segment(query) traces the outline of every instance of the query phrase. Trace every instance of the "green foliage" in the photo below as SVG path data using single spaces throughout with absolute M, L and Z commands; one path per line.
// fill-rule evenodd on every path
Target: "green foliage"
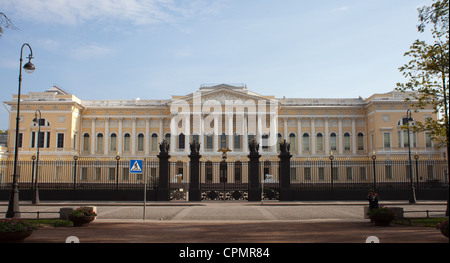
M 394 212 L 390 209 L 386 207 L 379 207 L 381 208 L 377 208 L 372 210 L 367 214 L 371 217 L 383 216 L 388 216 L 394 218 L 395 216 Z
M 400 71 L 408 81 L 405 83 L 397 83 L 396 90 L 408 93 L 409 97 L 406 99 L 417 112 L 420 109 L 433 109 L 433 112 L 437 115 L 437 119 L 427 118 L 423 122 L 416 120 L 416 126 L 411 128 L 416 132 L 428 131 L 434 141 L 446 145 L 447 141 L 449 106 L 449 31 L 448 26 L 449 4 L 449 0 L 441 0 L 433 2 L 432 6 L 419 8 L 419 19 L 420 23 L 418 27 L 419 32 L 424 32 L 427 24 L 432 24 L 431 32 L 433 37 L 434 43 L 429 44 L 424 41 L 416 40 L 404 55 L 412 58 L 408 63 L 399 68 Z
M 21 219 L 12 218 L 12 219 L 6 218 L 8 219 L 4 219 L 0 220 L 0 232 L 13 232 L 26 231 L 30 231 L 37 230 L 37 226 Z
M 72 211 L 70 215 L 76 217 L 93 216 L 97 216 L 97 214 L 93 211 L 89 209 L 81 207 L 80 207 L 75 210 Z

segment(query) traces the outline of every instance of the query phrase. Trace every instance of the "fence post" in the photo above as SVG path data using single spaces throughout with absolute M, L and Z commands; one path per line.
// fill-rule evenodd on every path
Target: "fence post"
M 254 139 L 253 141 L 249 143 L 250 154 L 248 156 L 249 160 L 250 159 L 248 168 L 249 180 L 249 187 L 248 200 L 251 201 L 261 201 L 261 195 L 259 187 L 259 170 L 260 162 L 259 160 L 261 156 L 258 151 L 259 149 L 259 143 L 257 143 Z
M 199 160 L 201 157 L 200 153 L 199 155 L 200 143 L 195 140 L 193 140 L 193 141 L 190 145 L 191 152 L 189 156 L 190 160 L 190 172 L 189 193 L 189 201 L 201 201 L 201 194 L 199 186 L 200 164 Z
M 169 150 L 169 145 L 164 139 L 163 141 L 160 145 L 160 152 L 157 156 L 159 159 L 159 184 L 157 198 L 158 201 L 168 201 L 170 200 L 169 193 L 169 158 L 171 157 L 168 152 Z
M 375 152 L 373 152 L 373 156 L 372 154 L 371 158 L 373 162 L 373 189 L 376 190 L 376 168 L 375 164 L 376 158 Z
M 78 157 L 79 156 L 75 155 L 73 157 L 74 161 L 74 165 L 73 178 L 73 190 L 77 189 L 76 188 L 76 171 L 77 171 L 76 169 Z
M 290 161 L 292 156 L 290 153 L 290 144 L 285 141 L 287 140 L 284 140 L 280 145 L 280 155 L 278 156 L 280 160 L 280 172 L 279 176 L 280 184 L 280 201 L 291 201 L 292 199 L 290 188 Z

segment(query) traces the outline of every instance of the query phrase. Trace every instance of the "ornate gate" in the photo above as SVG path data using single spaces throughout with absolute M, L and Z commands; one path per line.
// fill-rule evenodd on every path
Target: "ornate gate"
M 201 200 L 248 200 L 248 164 L 245 162 L 225 162 L 227 161 L 215 162 L 207 161 L 200 164 L 200 184 Z

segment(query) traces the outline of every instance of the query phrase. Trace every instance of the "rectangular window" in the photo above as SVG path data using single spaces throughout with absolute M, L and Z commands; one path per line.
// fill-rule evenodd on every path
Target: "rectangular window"
M 47 132 L 47 135 L 46 148 L 50 148 L 50 132 Z
M 44 146 L 45 137 L 44 139 L 45 133 L 43 132 L 39 132 L 38 135 L 38 140 L 37 138 L 38 143 L 38 147 L 41 148 L 45 147 Z
M 206 138 L 206 150 L 212 150 L 213 148 L 213 136 L 211 135 L 207 135 Z
M 392 179 L 392 166 L 390 165 L 386 165 L 385 168 L 385 178 L 388 179 Z
M 310 145 L 309 136 L 303 136 L 303 150 L 305 151 L 309 151 L 310 149 Z
M 109 170 L 108 179 L 111 181 L 115 180 L 115 176 L 116 176 L 115 172 L 116 172 L 115 170 L 117 169 L 110 167 Z
M 60 148 L 64 148 L 64 133 L 58 133 L 57 136 L 57 148 L 62 149 Z
M 293 181 L 297 181 L 297 172 L 295 167 L 291 167 L 290 170 L 290 180 Z
M 322 181 L 325 180 L 325 168 L 323 167 L 319 167 L 318 169 L 319 175 L 318 173 L 319 178 L 318 179 Z
M 101 179 L 101 169 L 100 167 L 96 167 L 95 170 L 95 179 L 96 181 L 100 181 Z
M 18 141 L 17 139 L 18 143 L 17 144 L 19 148 L 22 148 L 23 137 L 23 133 L 19 133 L 18 136 Z
M 367 178 L 366 167 L 360 167 L 360 180 L 367 180 Z
M 309 167 L 305 167 L 304 170 L 304 180 L 306 181 L 310 181 L 311 179 L 311 168 Z
M 339 176 L 338 171 L 339 171 L 337 167 L 333 167 L 332 171 L 333 175 L 333 180 L 338 180 L 339 178 Z
M 32 132 L 31 135 L 31 148 L 34 148 L 36 144 L 36 132 Z
M 241 136 L 239 135 L 235 135 L 234 138 L 234 149 L 237 150 L 241 150 Z
M 122 170 L 122 181 L 128 181 L 129 179 L 129 168 L 127 167 L 123 167 Z
M 426 132 L 425 135 L 425 143 L 427 148 L 431 148 L 432 146 L 432 142 L 430 133 Z
M 346 167 L 346 179 L 348 180 L 352 180 L 353 178 L 353 171 L 352 167 Z
M 428 180 L 433 180 L 434 178 L 433 167 L 432 165 L 428 165 L 427 168 L 427 176 Z
M 88 168 L 86 167 L 82 167 L 81 172 L 81 181 L 86 181 L 88 177 Z
M 383 135 L 383 142 L 384 148 L 391 148 L 391 134 L 388 132 L 384 132 Z

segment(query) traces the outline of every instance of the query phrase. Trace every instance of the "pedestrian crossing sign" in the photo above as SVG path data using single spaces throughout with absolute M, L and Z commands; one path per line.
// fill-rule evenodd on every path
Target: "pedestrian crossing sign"
M 138 173 L 136 174 L 142 173 L 142 160 L 130 160 L 130 167 L 129 172 L 132 173 Z

